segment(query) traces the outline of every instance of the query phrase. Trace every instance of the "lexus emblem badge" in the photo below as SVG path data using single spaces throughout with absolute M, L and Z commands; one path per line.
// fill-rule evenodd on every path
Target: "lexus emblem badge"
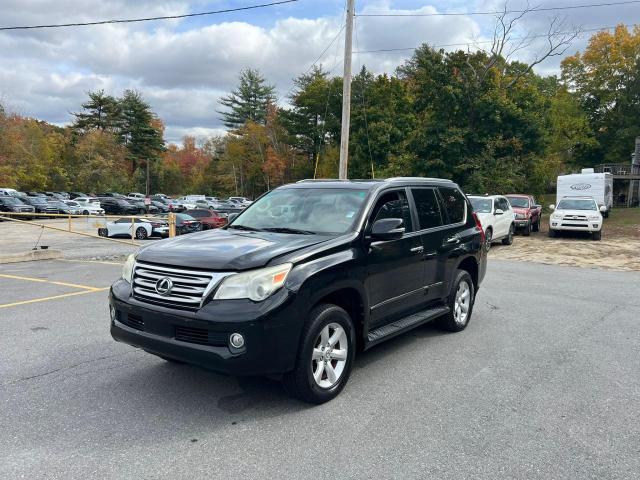
M 171 279 L 167 277 L 165 277 L 158 280 L 155 285 L 155 289 L 158 294 L 165 296 L 171 293 L 173 287 L 173 283 Z

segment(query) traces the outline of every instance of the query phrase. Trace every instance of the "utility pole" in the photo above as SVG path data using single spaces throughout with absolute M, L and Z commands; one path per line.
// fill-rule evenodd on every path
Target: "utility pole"
M 149 163 L 149 159 L 147 156 L 146 163 L 146 190 L 145 195 L 148 196 L 150 195 L 150 174 Z
M 339 179 L 347 179 L 348 173 L 348 154 L 349 140 L 350 120 L 351 86 L 352 50 L 352 41 L 355 0 L 347 0 L 347 8 L 345 38 L 345 49 L 343 79 L 343 96 L 340 151 Z

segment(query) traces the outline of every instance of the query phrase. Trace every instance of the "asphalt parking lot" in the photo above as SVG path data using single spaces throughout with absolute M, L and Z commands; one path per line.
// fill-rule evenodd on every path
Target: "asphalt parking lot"
M 637 478 L 640 467 L 640 343 L 638 324 L 640 274 L 491 260 L 469 327 L 460 334 L 446 334 L 429 324 L 360 355 L 346 390 L 330 403 L 315 408 L 289 398 L 276 381 L 259 378 L 229 378 L 192 367 L 172 364 L 111 340 L 108 330 L 107 287 L 120 273 L 119 264 L 59 260 L 0 265 L 0 478 L 58 479 L 187 478 L 556 478 Z

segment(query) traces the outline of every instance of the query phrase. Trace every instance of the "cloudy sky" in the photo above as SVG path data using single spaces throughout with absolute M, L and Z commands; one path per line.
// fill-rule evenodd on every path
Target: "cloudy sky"
M 249 11 L 184 19 L 128 24 L 38 30 L 0 31 L 0 102 L 13 111 L 61 125 L 68 123 L 90 90 L 102 89 L 117 96 L 126 88 L 139 89 L 166 124 L 166 138 L 177 143 L 187 133 L 201 138 L 224 131 L 218 113 L 218 98 L 233 88 L 240 70 L 245 67 L 257 68 L 277 87 L 280 97 L 285 99 L 290 90 L 292 78 L 305 71 L 338 34 L 344 18 L 344 0 L 300 0 L 295 3 Z M 483 41 L 489 38 L 494 20 L 491 16 L 452 16 L 418 17 L 411 14 L 428 13 L 490 11 L 503 8 L 504 1 L 355 0 L 358 13 L 401 13 L 410 15 L 401 17 L 357 17 L 356 51 L 415 47 L 425 42 L 434 45 Z M 271 0 L 48 0 L 0 0 L 0 27 L 175 15 L 267 3 Z M 518 35 L 544 33 L 553 15 L 561 15 L 568 27 L 597 28 L 630 22 L 640 17 L 640 3 L 621 6 L 532 13 L 520 22 Z M 412 51 L 354 54 L 354 70 L 364 64 L 376 73 L 392 72 Z M 340 75 L 343 40 L 341 35 L 319 62 L 327 69 Z M 606 0 L 542 0 L 530 4 L 544 7 L 601 3 Z M 557 74 L 560 59 L 552 58 L 538 67 L 538 73 Z M 519 54 L 522 61 L 531 60 L 542 47 L 536 42 Z M 584 35 L 573 43 L 567 54 L 583 49 L 589 36 Z M 510 0 L 509 9 L 521 9 L 526 4 L 521 0 Z

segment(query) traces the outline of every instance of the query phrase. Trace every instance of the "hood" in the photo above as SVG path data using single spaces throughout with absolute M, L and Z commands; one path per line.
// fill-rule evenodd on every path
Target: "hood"
M 328 240 L 334 237 L 318 235 L 300 235 L 265 232 L 249 232 L 220 229 L 180 236 L 157 242 L 141 250 L 137 256 L 138 260 L 162 264 L 195 268 L 204 268 L 210 270 L 232 270 L 236 271 L 257 268 L 267 265 L 272 259 Z
M 594 210 L 579 210 L 565 209 L 559 210 L 561 209 L 557 209 L 551 214 L 558 214 L 563 216 L 587 216 L 585 217 L 594 216 L 599 216 L 601 212 Z
M 516 207 L 512 206 L 512 210 L 516 213 L 525 215 L 529 213 L 531 209 L 530 208 Z

